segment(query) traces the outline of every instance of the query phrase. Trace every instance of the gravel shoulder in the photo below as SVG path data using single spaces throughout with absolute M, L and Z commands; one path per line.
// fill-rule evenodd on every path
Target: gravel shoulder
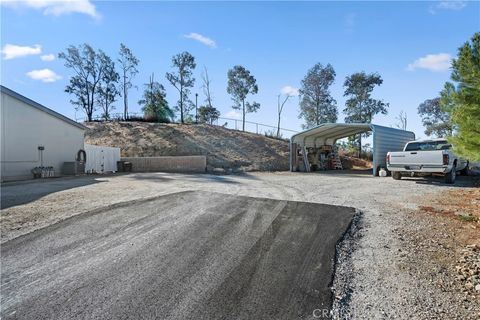
M 448 186 L 435 179 L 431 180 L 418 178 L 395 181 L 390 178 L 375 178 L 366 173 L 338 172 L 296 174 L 287 172 L 275 173 L 252 173 L 238 176 L 192 175 L 154 173 L 90 177 L 30 184 L 4 185 L 2 189 L 2 203 L 9 203 L 11 207 L 1 210 L 2 243 L 6 241 L 72 216 L 120 202 L 129 201 L 189 190 L 199 190 L 282 200 L 293 200 L 355 207 L 362 212 L 355 235 L 347 249 L 339 251 L 339 261 L 333 288 L 336 296 L 335 306 L 342 312 L 335 315 L 344 318 L 350 316 L 355 319 L 383 319 L 387 318 L 404 319 L 477 319 L 480 311 L 478 295 L 466 295 L 461 288 L 464 284 L 456 278 L 456 260 L 461 258 L 463 249 L 478 237 L 478 231 L 476 225 L 448 217 L 423 212 L 418 208 L 431 197 L 437 197 L 447 191 L 468 190 L 472 187 L 471 181 L 462 177 L 455 186 Z M 459 234 L 469 234 L 469 237 L 458 237 Z

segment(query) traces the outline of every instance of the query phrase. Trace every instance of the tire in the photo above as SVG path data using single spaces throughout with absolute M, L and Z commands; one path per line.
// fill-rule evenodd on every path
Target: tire
M 453 166 L 450 172 L 448 172 L 445 176 L 445 182 L 448 184 L 453 184 L 455 183 L 456 175 L 456 166 Z
M 463 168 L 460 172 L 459 171 L 460 175 L 464 176 L 468 176 L 469 171 L 468 167 L 469 169 L 469 163 L 467 160 L 467 163 L 464 169 Z
M 392 178 L 395 180 L 400 180 L 402 176 L 401 177 L 401 173 L 397 171 L 393 171 L 392 174 Z

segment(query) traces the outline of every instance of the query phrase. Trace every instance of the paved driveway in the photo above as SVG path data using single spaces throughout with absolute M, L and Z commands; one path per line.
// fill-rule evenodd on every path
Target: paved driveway
M 311 317 L 314 310 L 329 311 L 332 301 L 331 285 L 336 244 L 345 232 L 354 214 L 354 208 L 311 203 L 246 197 L 203 191 L 185 191 L 143 200 L 135 200 L 78 215 L 7 242 L 2 247 L 2 319 L 256 319 L 287 319 Z

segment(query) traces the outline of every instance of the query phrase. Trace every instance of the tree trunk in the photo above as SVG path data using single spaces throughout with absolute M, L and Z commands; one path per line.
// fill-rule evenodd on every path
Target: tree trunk
M 105 120 L 108 121 L 109 119 L 109 105 L 108 98 L 106 98 L 105 105 Z
M 88 106 L 87 109 L 87 114 L 88 122 L 92 122 L 93 118 L 93 113 L 90 108 L 90 106 Z
M 125 88 L 124 93 L 124 120 L 127 120 L 128 118 L 128 104 L 127 91 Z
M 243 112 L 243 121 L 242 130 L 245 131 L 245 104 L 244 100 L 242 100 Z
M 362 148 L 362 135 L 360 132 L 359 137 L 359 158 L 361 158 Z
M 279 112 L 278 116 L 278 120 L 277 131 L 277 135 L 276 133 L 277 138 L 280 137 L 280 125 L 281 115 Z
M 124 69 L 123 83 L 123 87 L 124 109 L 124 120 L 127 120 L 128 116 L 128 100 L 127 93 L 126 80 L 126 76 L 125 71 Z
M 181 120 L 182 125 L 184 122 L 184 115 L 183 98 L 183 86 L 181 86 L 180 89 L 180 106 Z

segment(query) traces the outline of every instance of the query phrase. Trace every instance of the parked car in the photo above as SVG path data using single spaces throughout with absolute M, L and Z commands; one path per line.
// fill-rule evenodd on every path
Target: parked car
M 446 183 L 453 184 L 455 181 L 457 172 L 467 175 L 468 171 L 468 161 L 461 159 L 454 154 L 451 149 L 452 145 L 445 139 L 433 139 L 429 140 L 420 140 L 408 142 L 402 152 L 387 152 L 387 168 L 392 174 L 393 179 L 400 180 L 402 175 L 423 174 L 444 174 Z

